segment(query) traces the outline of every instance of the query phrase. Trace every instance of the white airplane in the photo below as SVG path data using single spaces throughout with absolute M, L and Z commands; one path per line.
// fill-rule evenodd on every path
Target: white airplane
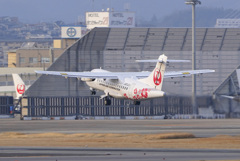
M 21 100 L 22 96 L 28 87 L 28 85 L 27 87 L 21 78 L 18 74 L 12 74 L 13 79 L 14 83 L 14 87 L 16 94 L 15 102 L 15 106 L 14 108 L 15 112 L 18 112 L 16 113 L 20 112 L 20 106 L 19 104 Z
M 135 105 L 140 105 L 140 101 L 155 98 L 162 97 L 166 94 L 162 89 L 163 82 L 163 78 L 167 78 L 182 77 L 189 76 L 193 74 L 198 74 L 214 72 L 214 70 L 195 70 L 185 71 L 169 72 L 165 72 L 166 64 L 170 62 L 190 62 L 187 60 L 167 60 L 167 56 L 163 55 L 158 56 L 160 57 L 156 60 L 139 60 L 136 62 L 157 62 L 156 66 L 152 72 L 111 72 L 106 70 L 100 69 L 94 69 L 89 72 L 78 72 L 44 71 L 35 71 L 36 73 L 50 75 L 57 75 L 65 77 L 74 77 L 86 82 L 86 83 L 90 88 L 92 95 L 95 95 L 97 90 L 103 91 L 106 94 L 101 96 L 104 100 L 105 105 L 110 105 L 111 103 L 110 97 L 133 100 Z

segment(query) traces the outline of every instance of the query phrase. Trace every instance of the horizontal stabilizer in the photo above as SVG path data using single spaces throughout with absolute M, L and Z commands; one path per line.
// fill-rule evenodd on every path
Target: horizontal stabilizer
M 140 62 L 145 63 L 146 62 L 155 63 L 160 62 L 158 63 L 163 63 L 163 61 L 161 60 L 156 59 L 152 60 L 136 60 L 136 62 Z M 192 62 L 190 60 L 167 60 L 167 63 L 183 63 Z

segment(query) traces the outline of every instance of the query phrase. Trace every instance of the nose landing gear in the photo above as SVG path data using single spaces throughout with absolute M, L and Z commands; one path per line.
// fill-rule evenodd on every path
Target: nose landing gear
M 111 99 L 109 97 L 105 97 L 104 100 L 104 104 L 107 105 L 111 105 Z

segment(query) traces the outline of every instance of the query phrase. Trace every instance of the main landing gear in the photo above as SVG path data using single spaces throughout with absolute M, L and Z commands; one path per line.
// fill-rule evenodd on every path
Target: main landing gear
M 140 105 L 140 101 L 134 101 L 134 105 Z
M 111 99 L 109 97 L 105 97 L 104 100 L 104 104 L 107 105 L 111 105 Z M 140 101 L 134 101 L 134 103 L 132 104 L 136 105 L 140 105 Z
M 111 105 L 111 99 L 109 97 L 105 97 L 104 100 L 104 104 L 107 105 Z
M 91 89 L 90 87 L 91 95 L 96 95 L 96 90 L 95 89 Z
M 92 90 L 91 93 L 91 95 L 96 95 L 96 91 L 94 90 Z

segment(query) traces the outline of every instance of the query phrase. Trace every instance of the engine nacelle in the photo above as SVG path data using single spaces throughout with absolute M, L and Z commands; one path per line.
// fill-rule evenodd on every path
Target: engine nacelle
M 81 80 L 87 82 L 91 82 L 95 80 L 96 79 L 88 78 L 81 78 Z

